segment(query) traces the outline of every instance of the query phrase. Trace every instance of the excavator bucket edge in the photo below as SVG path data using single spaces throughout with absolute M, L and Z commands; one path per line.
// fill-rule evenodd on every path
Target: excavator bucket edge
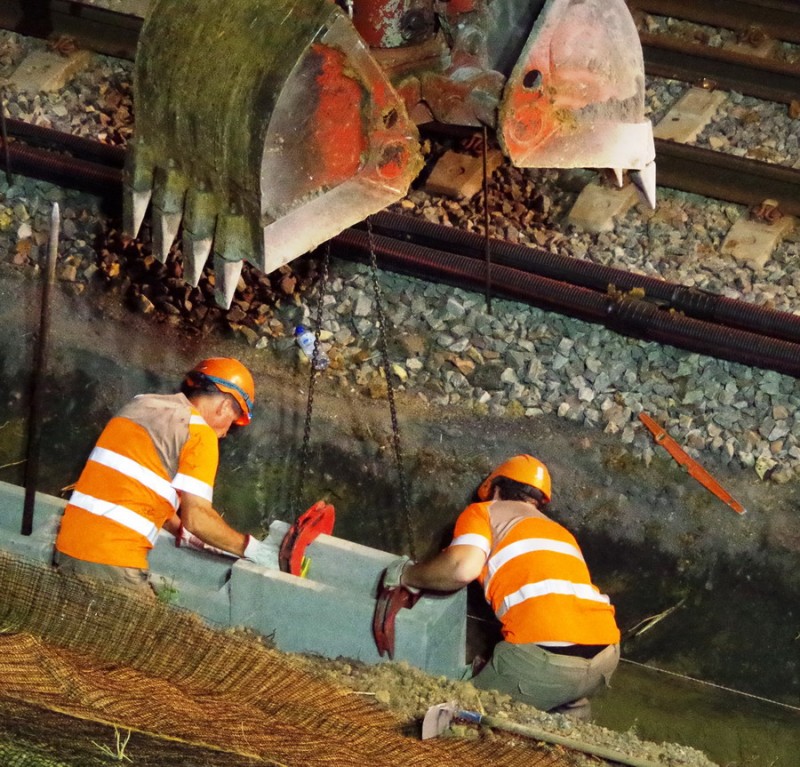
M 403 103 L 344 13 L 328 0 L 308 0 L 301 6 L 290 0 L 231 0 L 222 5 L 206 0 L 154 0 L 142 31 L 136 63 L 137 132 L 125 172 L 124 229 L 136 236 L 149 202 L 152 206 L 154 254 L 164 260 L 183 224 L 184 271 L 188 281 L 196 285 L 206 261 L 212 254 L 217 270 L 218 304 L 230 306 L 244 258 L 267 273 L 307 252 L 354 223 L 402 198 L 423 165 L 416 126 L 410 121 Z

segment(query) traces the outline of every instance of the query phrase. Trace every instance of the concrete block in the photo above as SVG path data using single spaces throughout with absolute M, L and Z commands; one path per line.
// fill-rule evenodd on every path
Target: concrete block
M 236 558 L 174 546 L 174 537 L 162 530 L 150 555 L 151 582 L 175 604 L 190 610 L 216 626 L 242 626 L 273 637 L 277 648 L 291 652 L 311 652 L 334 658 L 341 656 L 373 663 L 389 659 L 379 657 L 371 631 L 379 576 L 396 555 L 322 534 L 305 551 L 311 562 L 307 578 L 294 577 L 277 569 L 278 550 L 289 525 L 278 520 L 271 525 L 266 544 L 274 549 L 275 568 L 267 568 Z M 466 589 L 455 594 L 421 598 L 412 610 L 402 609 L 396 620 L 395 660 L 404 660 L 431 673 L 458 677 L 465 663 L 466 631 Z M 37 493 L 32 536 L 21 536 L 20 531 L 24 501 L 24 488 L 0 482 L 0 548 L 18 556 L 48 565 L 52 560 L 53 545 L 66 500 Z
M 784 216 L 772 223 L 742 217 L 735 222 L 729 231 L 721 247 L 721 254 L 733 256 L 737 261 L 750 265 L 755 268 L 763 268 L 780 242 L 796 225 L 796 219 L 790 216 Z
M 655 138 L 685 143 L 693 142 L 713 117 L 718 108 L 727 99 L 727 94 L 720 91 L 712 91 L 701 88 L 691 88 L 687 93 L 683 95 L 655 127 L 653 133 Z
M 89 63 L 91 56 L 90 51 L 80 50 L 76 51 L 67 56 L 52 51 L 38 50 L 32 52 L 23 60 L 9 79 L 9 84 L 17 90 L 31 93 L 44 92 L 51 92 L 62 90 L 77 72 L 85 68 Z
M 775 56 L 779 45 L 779 40 L 763 37 L 765 38 L 755 43 L 751 43 L 746 41 L 740 42 L 727 42 L 722 45 L 722 49 L 726 51 L 767 59 Z
M 212 623 L 226 626 L 230 625 L 230 600 L 228 584 L 232 567 L 237 558 L 203 552 L 187 548 L 175 548 L 175 537 L 162 530 L 149 556 L 151 583 L 158 593 L 167 601 L 192 611 Z
M 621 188 L 612 188 L 592 181 L 584 187 L 567 217 L 568 222 L 584 230 L 592 232 L 603 232 L 613 230 L 615 217 L 624 215 L 638 200 L 638 194 L 633 184 L 627 184 Z
M 397 556 L 322 534 L 306 550 L 311 562 L 308 578 L 298 578 L 279 571 L 265 569 L 241 560 L 234 565 L 231 575 L 231 620 L 234 625 L 244 625 L 272 638 L 278 648 L 290 652 L 312 652 L 328 657 L 348 657 L 371 664 L 388 659 L 379 657 L 372 634 L 372 621 L 379 578 L 382 570 Z M 420 599 L 412 610 L 401 610 L 396 619 L 395 660 L 404 660 L 431 673 L 455 676 L 463 668 L 466 639 L 466 591 L 451 595 Z M 289 525 L 276 521 L 270 528 L 270 538 L 280 541 Z
M 34 505 L 32 533 L 26 536 L 21 534 L 21 528 L 24 505 L 25 492 L 24 488 L 0 481 L 0 548 L 28 560 L 48 564 L 52 563 L 53 545 L 66 501 L 52 496 L 40 493 L 36 494 Z
M 462 198 L 469 199 L 482 189 L 483 183 L 483 160 L 482 155 L 475 156 L 448 150 L 439 160 L 434 167 L 425 185 L 426 190 L 431 193 L 444 195 L 455 198 Z M 498 150 L 492 149 L 487 154 L 487 172 L 490 177 L 503 161 L 502 155 Z

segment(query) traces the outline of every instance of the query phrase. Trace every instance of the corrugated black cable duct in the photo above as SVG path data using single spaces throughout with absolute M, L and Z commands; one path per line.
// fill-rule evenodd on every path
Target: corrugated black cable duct
M 41 179 L 63 187 L 94 193 L 105 194 L 112 190 L 118 192 L 122 183 L 122 170 L 105 164 L 91 162 L 43 149 L 31 147 L 15 141 L 9 141 L 6 149 L 0 141 L 0 159 L 5 167 L 6 150 L 9 166 L 8 171 Z
M 690 351 L 750 366 L 772 370 L 795 377 L 800 377 L 800 345 L 691 318 L 643 300 L 613 297 L 602 293 L 494 263 L 491 267 L 492 288 L 496 296 L 530 304 L 546 310 L 555 311 L 581 320 L 598 323 L 624 335 L 670 345 Z M 373 238 L 377 257 L 382 268 L 423 279 L 437 281 L 482 293 L 485 285 L 485 263 L 476 259 L 403 242 L 376 234 Z M 367 232 L 350 228 L 331 240 L 332 253 L 340 257 L 361 262 L 369 262 L 370 245 Z
M 491 257 L 493 262 L 605 293 L 610 285 L 621 291 L 629 291 L 636 288 L 642 289 L 648 298 L 663 302 L 667 307 L 699 320 L 718 323 L 773 338 L 800 343 L 800 316 L 774 310 L 666 281 L 548 252 L 542 249 L 491 239 Z M 439 250 L 451 251 L 476 259 L 485 259 L 485 238 L 481 235 L 450 227 L 442 227 L 420 219 L 380 211 L 371 218 L 373 231 Z

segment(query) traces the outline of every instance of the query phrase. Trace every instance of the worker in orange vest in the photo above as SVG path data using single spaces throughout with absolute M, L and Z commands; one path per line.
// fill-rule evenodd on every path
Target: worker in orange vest
M 551 498 L 551 478 L 545 465 L 530 455 L 517 455 L 497 467 L 477 489 L 478 502 L 468 506 L 458 518 L 450 545 L 429 561 L 414 563 L 406 557 L 397 560 L 385 571 L 384 587 L 403 587 L 413 594 L 421 590 L 454 591 L 477 579 L 500 622 L 503 640 L 496 645 L 491 658 L 471 680 L 478 688 L 498 690 L 545 711 L 562 711 L 578 719 L 590 718 L 589 696 L 609 681 L 618 664 L 620 634 L 609 599 L 594 586 L 577 541 L 569 531 L 543 513 Z
M 89 457 L 65 509 L 55 544 L 54 562 L 61 571 L 132 586 L 152 594 L 148 579 L 148 555 L 162 526 L 175 535 L 177 545 L 209 546 L 277 569 L 277 555 L 261 541 L 232 529 L 214 508 L 212 498 L 219 457 L 218 440 L 225 437 L 232 425 L 244 426 L 250 422 L 255 395 L 253 376 L 243 364 L 232 358 L 208 358 L 200 362 L 185 376 L 179 393 L 169 395 L 147 394 L 136 396 L 106 425 Z

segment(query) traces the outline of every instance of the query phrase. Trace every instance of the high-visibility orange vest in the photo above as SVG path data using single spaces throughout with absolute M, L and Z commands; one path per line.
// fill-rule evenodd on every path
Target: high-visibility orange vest
M 216 434 L 183 394 L 169 395 L 140 395 L 123 408 L 106 426 L 89 457 L 66 507 L 55 545 L 57 550 L 77 559 L 122 567 L 147 568 L 147 555 L 165 521 L 178 510 L 181 492 L 187 492 L 212 501 L 214 482 L 218 464 L 218 440 Z
M 532 643 L 555 646 L 570 644 L 605 645 L 619 643 L 620 635 L 609 598 L 593 585 L 581 551 L 573 535 L 558 523 L 537 513 L 532 515 L 529 504 L 515 501 L 491 501 L 469 505 L 458 518 L 451 546 L 470 545 L 479 548 L 486 554 L 487 560 L 479 578 L 488 602 L 501 622 L 504 640 L 514 644 Z

